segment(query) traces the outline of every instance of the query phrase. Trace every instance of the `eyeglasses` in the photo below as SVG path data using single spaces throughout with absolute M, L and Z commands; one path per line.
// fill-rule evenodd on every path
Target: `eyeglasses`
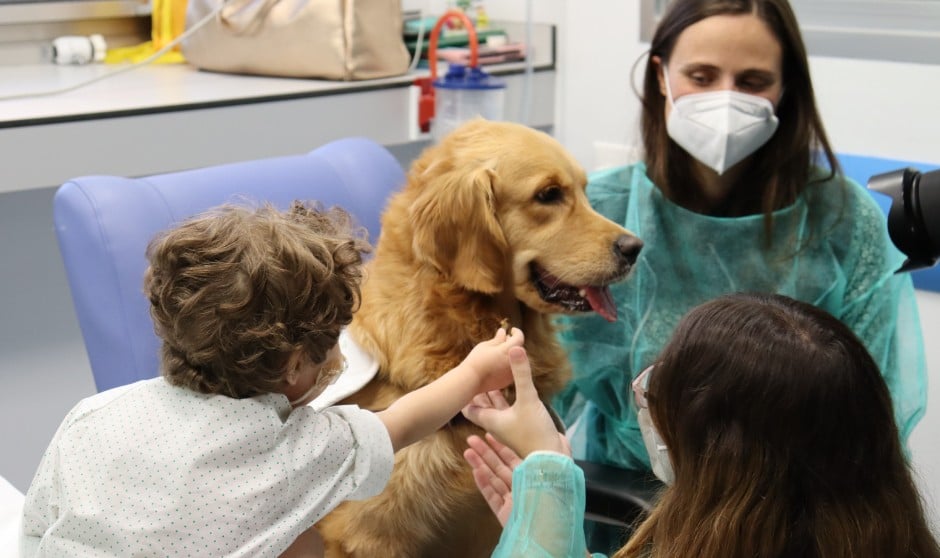
M 638 409 L 648 409 L 648 405 L 647 392 L 649 380 L 649 376 L 655 365 L 651 365 L 644 370 L 632 381 L 632 387 L 634 394 L 634 399 Z
M 319 373 L 315 382 L 315 389 L 324 389 L 328 386 L 334 384 L 340 375 L 348 369 L 348 362 L 345 356 L 342 356 L 342 362 L 340 366 L 330 369 L 321 370 Z

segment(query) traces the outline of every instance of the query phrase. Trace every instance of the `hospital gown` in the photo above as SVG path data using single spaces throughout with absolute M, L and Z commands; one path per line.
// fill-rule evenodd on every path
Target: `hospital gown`
M 331 407 L 320 411 L 308 406 L 292 410 L 284 394 L 268 394 L 242 399 L 204 394 L 169 384 L 161 377 L 102 392 L 80 402 L 68 415 L 54 437 L 26 495 L 22 543 L 22 556 L 277 556 L 303 532 L 345 499 L 364 499 L 380 493 L 390 478 L 394 457 L 387 431 L 376 415 L 354 406 Z
M 907 274 L 894 274 L 905 258 L 890 243 L 883 214 L 868 192 L 852 181 L 837 178 L 810 186 L 795 203 L 774 213 L 772 249 L 766 250 L 763 215 L 726 218 L 697 214 L 668 201 L 647 177 L 644 163 L 599 172 L 592 177 L 587 190 L 593 206 L 602 214 L 637 234 L 645 243 L 631 277 L 611 287 L 618 311 L 618 320 L 610 324 L 598 316 L 566 316 L 560 320 L 560 338 L 572 361 L 574 378 L 553 403 L 569 427 L 580 418 L 572 440 L 576 456 L 631 469 L 649 470 L 649 462 L 640 433 L 630 388 L 630 381 L 656 358 L 682 316 L 694 306 L 723 294 L 742 291 L 774 292 L 812 303 L 842 320 L 861 338 L 879 365 L 891 394 L 898 428 L 905 442 L 926 407 L 926 372 L 923 343 L 911 279 Z

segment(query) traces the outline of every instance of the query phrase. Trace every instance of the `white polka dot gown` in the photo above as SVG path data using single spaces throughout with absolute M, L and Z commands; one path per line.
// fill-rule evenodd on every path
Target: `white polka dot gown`
M 23 556 L 273 556 L 284 550 L 295 538 L 343 500 L 367 498 L 379 493 L 388 481 L 394 458 L 388 433 L 376 415 L 353 406 L 330 407 L 320 412 L 305 406 L 292 411 L 285 396 L 274 393 L 243 400 L 207 395 L 167 384 L 162 377 L 103 392 L 80 402 L 66 417 L 52 441 L 25 498 Z

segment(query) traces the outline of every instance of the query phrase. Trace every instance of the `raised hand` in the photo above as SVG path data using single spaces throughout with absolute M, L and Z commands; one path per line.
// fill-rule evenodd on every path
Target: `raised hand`
M 492 435 L 486 434 L 485 440 L 477 436 L 470 436 L 467 440 L 469 447 L 463 454 L 467 462 L 471 465 L 475 484 L 502 526 L 507 523 L 512 507 L 512 476 L 514 468 L 523 460 L 511 449 L 498 442 Z
M 515 385 L 516 399 L 511 407 L 500 392 L 494 391 L 476 396 L 469 405 L 463 409 L 463 414 L 470 420 L 490 433 L 498 440 L 523 457 L 534 451 L 541 450 L 555 451 L 561 453 L 569 453 L 563 438 L 557 431 L 551 416 L 540 399 L 532 381 L 531 369 L 525 350 L 521 347 L 511 347 L 509 351 L 509 358 Z

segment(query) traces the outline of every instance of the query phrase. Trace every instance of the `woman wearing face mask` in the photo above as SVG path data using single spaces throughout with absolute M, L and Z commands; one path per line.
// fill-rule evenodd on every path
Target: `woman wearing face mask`
M 904 259 L 890 244 L 882 214 L 866 190 L 842 177 L 815 104 L 807 57 L 794 14 L 785 0 L 674 0 L 663 17 L 651 42 L 642 91 L 642 136 L 646 155 L 641 163 L 592 175 L 587 192 L 595 208 L 640 236 L 645 244 L 632 276 L 612 289 L 620 317 L 614 324 L 586 316 L 564 318 L 561 339 L 573 362 L 574 379 L 553 403 L 568 425 L 582 417 L 572 439 L 576 455 L 595 461 L 648 472 L 650 466 L 629 388 L 635 374 L 650 365 L 679 319 L 689 308 L 727 292 L 750 291 L 784 294 L 820 307 L 843 321 L 862 339 L 883 373 L 894 404 L 895 419 L 904 441 L 924 412 L 926 372 L 920 327 L 910 277 L 894 274 Z
M 858 337 L 843 323 L 816 307 L 779 295 L 736 294 L 723 296 L 694 308 L 683 318 L 653 366 L 639 375 L 628 395 L 636 404 L 655 470 L 669 485 L 630 539 L 613 557 L 783 558 L 938 558 L 940 549 L 927 524 L 922 505 L 904 457 L 887 387 L 877 366 Z M 473 438 L 465 455 L 473 467 L 478 486 L 506 527 L 493 558 L 582 558 L 586 548 L 582 527 L 584 504 L 584 475 L 570 458 L 534 388 L 523 349 L 510 350 L 517 397 L 511 408 L 498 391 L 478 396 L 463 413 L 508 446 Z

